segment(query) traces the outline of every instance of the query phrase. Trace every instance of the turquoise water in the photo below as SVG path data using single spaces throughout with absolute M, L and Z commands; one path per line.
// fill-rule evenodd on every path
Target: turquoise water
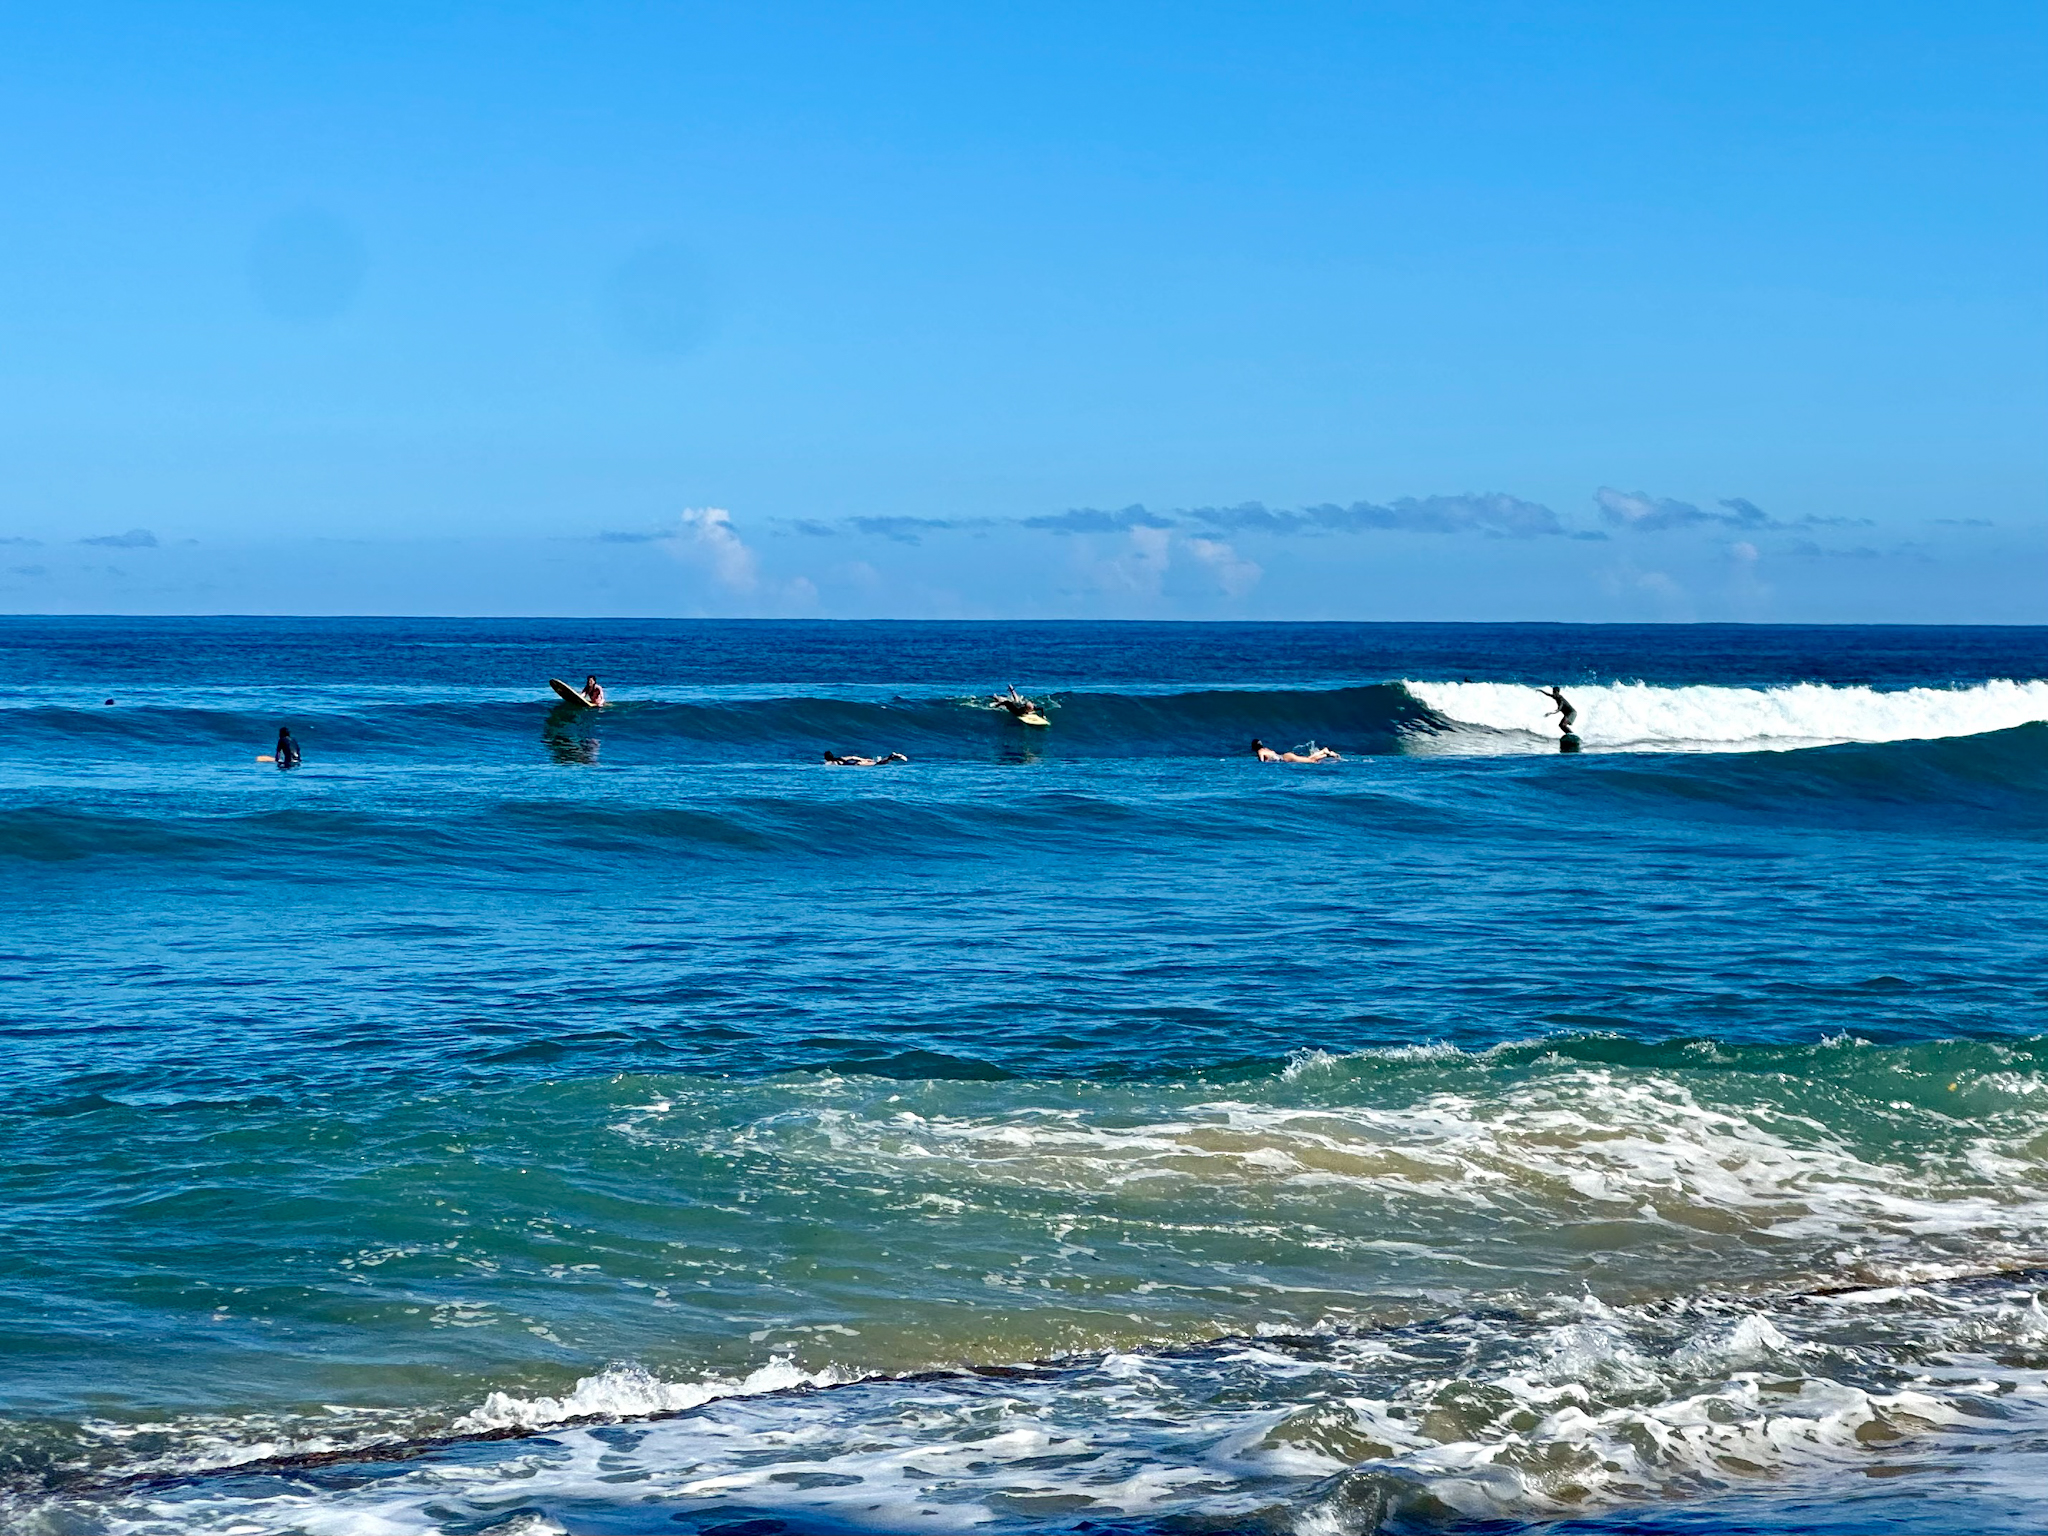
M 866 625 L 0 620 L 0 854 L 8 919 L 0 962 L 0 1520 L 22 1531 L 844 1530 L 2041 1529 L 2048 1432 L 2048 990 L 2048 632 L 1396 626 Z M 599 715 L 551 710 L 544 681 L 597 671 L 617 702 Z M 1051 728 L 1030 732 L 975 701 L 1010 681 L 1050 701 Z M 1537 684 L 1572 696 L 1584 751 L 1560 756 Z M 1346 754 L 1316 768 L 1253 762 L 1250 736 Z M 255 762 L 287 721 L 306 754 L 292 774 Z M 909 754 L 888 769 L 826 769 L 822 749 Z

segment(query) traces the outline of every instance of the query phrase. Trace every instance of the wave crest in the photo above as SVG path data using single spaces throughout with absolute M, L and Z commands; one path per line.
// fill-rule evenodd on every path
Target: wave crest
M 311 758 L 496 755 L 508 742 L 538 738 L 566 751 L 595 740 L 652 760 L 815 759 L 820 748 L 888 747 L 943 760 L 1010 748 L 1094 758 L 1237 755 L 1255 735 L 1283 748 L 1315 741 L 1359 753 L 1423 751 L 1432 755 L 1527 750 L 1557 735 L 1549 699 L 1533 684 L 1412 681 L 1325 688 L 1204 688 L 1175 691 L 1064 690 L 1044 695 L 1052 728 L 1026 731 L 979 697 L 925 693 L 738 695 L 709 691 L 683 698 L 619 698 L 602 715 L 552 710 L 546 703 L 467 693 L 393 698 L 378 690 L 333 689 L 273 702 L 165 698 L 111 710 L 29 700 L 0 705 L 14 741 L 85 760 L 145 752 L 211 760 L 227 747 L 265 750 L 280 720 L 288 720 Z M 2048 681 L 1993 680 L 1966 687 L 1883 690 L 1804 683 L 1770 687 L 1586 684 L 1569 688 L 1584 744 L 1607 749 L 1732 751 L 1970 736 L 2048 720 Z
M 1796 747 L 1853 742 L 1874 743 L 1981 734 L 2048 720 L 2048 681 L 1993 680 L 1965 688 L 1916 688 L 1894 691 L 1806 684 L 1759 688 L 1717 686 L 1659 687 L 1635 682 L 1573 686 L 1566 693 L 1579 712 L 1575 731 L 1588 746 L 1720 750 L 1762 747 Z M 1558 730 L 1550 699 L 1535 687 L 1509 684 L 1408 682 L 1407 691 L 1453 724 L 1550 737 Z
M 459 1434 L 475 1434 L 512 1429 L 529 1430 L 582 1420 L 647 1418 L 686 1411 L 716 1400 L 840 1384 L 845 1378 L 832 1369 L 807 1373 L 780 1356 L 740 1378 L 708 1377 L 700 1382 L 666 1382 L 638 1365 L 615 1365 L 598 1374 L 579 1379 L 571 1393 L 525 1397 L 493 1390 L 481 1406 L 456 1421 L 452 1428 Z

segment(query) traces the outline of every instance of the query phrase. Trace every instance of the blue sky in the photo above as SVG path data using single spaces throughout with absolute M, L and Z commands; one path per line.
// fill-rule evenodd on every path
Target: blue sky
M 2038 3 L 1130 5 L 159 4 L 10 8 L 0 32 L 0 609 L 28 612 L 327 612 L 2048 622 L 2048 14 Z

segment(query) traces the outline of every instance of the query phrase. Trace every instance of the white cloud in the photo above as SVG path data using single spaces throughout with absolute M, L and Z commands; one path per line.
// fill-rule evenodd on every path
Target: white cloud
M 1164 527 L 1137 525 L 1128 528 L 1122 541 L 1106 556 L 1098 555 L 1098 542 L 1085 536 L 1075 539 L 1075 565 L 1097 592 L 1144 599 L 1148 604 L 1177 594 L 1183 596 L 1218 591 L 1232 599 L 1248 593 L 1265 575 L 1261 565 L 1240 555 L 1227 540 L 1184 535 Z
M 708 507 L 684 510 L 674 546 L 687 557 L 707 566 L 722 585 L 735 594 L 752 595 L 760 586 L 756 555 L 733 527 L 728 509 Z
M 1688 622 L 1696 617 L 1691 594 L 1665 570 L 1639 568 L 1633 561 L 1623 559 L 1615 562 L 1599 573 L 1599 583 L 1611 598 L 1649 603 L 1667 621 Z
M 1642 492 L 1627 493 L 1604 485 L 1594 497 L 1608 523 L 1646 533 L 1705 526 L 1756 529 L 1787 527 L 1745 498 L 1722 499 L 1719 512 L 1669 498 L 1653 498 Z M 1799 526 L 1841 522 L 1847 520 L 1806 518 L 1799 520 Z
M 1079 560 L 1093 585 L 1102 591 L 1134 594 L 1150 598 L 1157 598 L 1162 592 L 1170 560 L 1172 534 L 1166 529 L 1140 525 L 1128 531 L 1125 547 L 1120 553 L 1100 560 L 1094 558 L 1092 541 L 1082 540 L 1078 550 Z
M 1730 565 L 1729 598 L 1738 613 L 1744 618 L 1757 619 L 1766 614 L 1772 593 L 1771 587 L 1760 578 L 1762 555 L 1757 545 L 1747 540 L 1737 540 L 1727 545 Z
M 1183 546 L 1196 560 L 1210 569 L 1224 594 L 1233 598 L 1242 596 L 1251 590 L 1263 576 L 1263 570 L 1258 564 L 1242 557 L 1225 541 L 1192 537 L 1183 540 Z

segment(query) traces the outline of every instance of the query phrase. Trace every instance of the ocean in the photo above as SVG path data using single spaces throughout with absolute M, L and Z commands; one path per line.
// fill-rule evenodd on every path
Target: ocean
M 0 636 L 0 1527 L 19 1532 L 687 1532 L 2044 1531 L 2048 1515 L 2048 629 L 5 618 Z M 1009 683 L 1046 702 L 1050 727 L 1027 729 L 982 701 Z M 554 708 L 548 678 L 606 685 L 601 713 Z M 1315 766 L 1255 762 L 1253 739 L 1343 754 Z M 1548 685 L 1574 702 L 1583 751 L 1560 753 Z M 291 773 L 257 761 L 287 723 L 305 754 Z M 910 761 L 827 768 L 825 749 Z

